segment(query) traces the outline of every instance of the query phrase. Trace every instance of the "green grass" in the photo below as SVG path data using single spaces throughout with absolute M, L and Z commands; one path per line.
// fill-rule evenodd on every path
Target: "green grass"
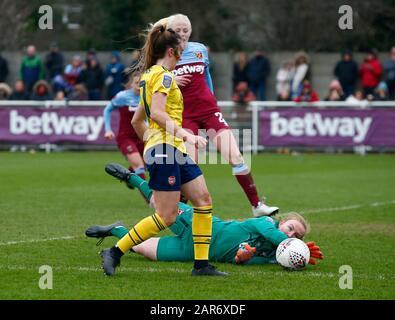
M 126 164 L 118 152 L 99 152 L 36 154 L 2 152 L 0 156 L 0 270 L 1 274 L 0 299 L 237 299 L 395 299 L 395 157 L 391 155 L 369 155 L 365 157 L 349 155 L 303 154 L 299 156 L 264 154 L 252 158 L 253 172 L 258 188 L 267 198 L 268 203 L 281 206 L 281 211 L 303 211 L 313 227 L 306 240 L 315 240 L 321 247 L 326 260 L 301 272 L 286 272 L 276 265 L 256 266 L 238 266 L 227 264 L 216 264 L 231 275 L 226 278 L 194 278 L 190 276 L 192 263 L 151 262 L 139 256 L 130 254 L 124 257 L 115 277 L 109 278 L 102 275 L 96 242 L 83 236 L 85 228 L 93 224 L 107 224 L 119 219 L 130 225 L 152 212 L 145 205 L 140 196 L 104 173 L 104 166 L 108 161 Z M 226 165 L 204 165 L 203 169 L 214 203 L 214 214 L 224 218 L 250 218 L 251 212 L 247 200 Z M 41 290 L 38 285 L 40 276 L 39 269 L 43 264 L 53 267 L 53 290 Z M 353 273 L 353 290 L 339 289 L 339 268 L 343 265 L 351 265 Z M 106 239 L 102 247 L 113 245 L 113 239 Z M 56 240 L 52 239 L 62 237 L 74 237 Z

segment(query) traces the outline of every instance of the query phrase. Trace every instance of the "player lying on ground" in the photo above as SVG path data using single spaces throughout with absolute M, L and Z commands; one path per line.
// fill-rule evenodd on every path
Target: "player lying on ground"
M 300 215 L 296 213 L 288 213 L 279 221 L 270 217 L 252 218 L 241 221 L 224 221 L 214 216 L 213 220 L 212 237 L 210 248 L 209 260 L 220 262 L 256 264 L 276 263 L 275 256 L 276 249 L 280 242 L 288 238 L 294 237 L 302 239 L 309 230 L 309 226 L 306 220 Z M 175 235 L 151 238 L 132 248 L 134 252 L 138 253 L 152 260 L 165 261 L 193 261 L 194 257 L 192 233 L 192 221 L 193 207 L 179 202 L 179 214 L 174 224 L 168 227 Z M 147 187 L 147 182 L 121 166 L 112 164 L 106 166 L 106 171 L 124 182 L 125 178 L 151 200 L 151 205 L 155 205 L 151 190 Z M 93 226 L 87 229 L 85 234 L 89 237 L 102 238 L 109 236 L 121 238 L 127 234 L 128 229 L 118 222 L 108 226 Z M 316 264 L 316 259 L 324 259 L 319 247 L 311 241 L 308 245 L 311 255 L 310 264 Z

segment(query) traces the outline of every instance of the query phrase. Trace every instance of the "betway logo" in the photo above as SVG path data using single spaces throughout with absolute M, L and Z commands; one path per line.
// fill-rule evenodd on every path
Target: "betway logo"
M 103 126 L 103 117 L 83 116 L 60 116 L 54 112 L 45 112 L 40 115 L 42 116 L 30 116 L 25 118 L 24 116 L 18 114 L 18 111 L 14 110 L 10 112 L 10 134 L 19 135 L 27 133 L 33 135 L 37 135 L 41 134 L 48 135 L 71 135 L 69 134 L 85 136 L 88 141 L 93 141 L 97 139 Z
M 280 137 L 286 135 L 297 136 L 329 136 L 352 137 L 355 143 L 360 143 L 364 140 L 372 122 L 372 118 L 368 117 L 363 119 L 355 117 L 354 118 L 348 117 L 322 117 L 322 115 L 318 113 L 306 113 L 304 117 L 282 118 L 278 112 L 271 112 L 271 125 L 270 129 L 271 135 Z
M 185 65 L 174 70 L 173 72 L 175 76 L 180 75 L 195 73 L 198 73 L 203 74 L 204 72 L 204 65 L 203 65 L 197 64 L 199 65 Z

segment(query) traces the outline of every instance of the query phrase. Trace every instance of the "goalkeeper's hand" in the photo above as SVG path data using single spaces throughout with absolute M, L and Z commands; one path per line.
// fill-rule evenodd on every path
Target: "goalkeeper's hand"
M 307 242 L 306 245 L 308 246 L 310 253 L 310 257 L 309 264 L 315 265 L 317 264 L 317 260 L 315 259 L 320 259 L 320 260 L 324 259 L 324 257 L 321 251 L 319 246 L 316 245 L 314 241 L 310 241 L 312 242 Z
M 251 247 L 248 243 L 241 243 L 235 257 L 235 262 L 238 264 L 244 263 L 248 261 L 254 256 L 256 252 L 256 248 L 255 247 Z

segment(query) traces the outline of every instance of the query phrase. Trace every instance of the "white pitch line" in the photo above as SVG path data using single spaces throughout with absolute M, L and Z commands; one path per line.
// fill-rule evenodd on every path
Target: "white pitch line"
M 392 201 L 382 202 L 375 202 L 365 205 L 367 204 L 360 204 L 344 206 L 340 207 L 326 208 L 313 209 L 302 211 L 300 212 L 305 213 L 316 213 L 327 212 L 342 211 L 358 209 L 364 207 L 368 206 L 372 207 L 376 207 L 395 204 L 395 200 L 390 200 Z
M 329 212 L 342 211 L 358 209 L 364 207 L 368 206 L 375 207 L 395 204 L 395 200 L 384 202 L 375 202 L 368 204 L 360 204 L 344 206 L 340 207 L 324 208 L 312 209 L 301 211 L 301 213 L 314 213 Z M 38 239 L 26 240 L 16 241 L 0 242 L 0 246 L 5 246 L 21 244 L 42 242 L 62 240 L 71 240 L 81 237 L 79 236 L 64 236 L 62 237 L 56 237 L 44 239 Z
M 66 240 L 71 240 L 79 237 L 75 236 L 64 236 L 62 237 L 57 237 L 42 239 L 34 239 L 28 240 L 14 241 L 4 242 L 0 242 L 0 246 L 4 246 L 29 243 L 45 242 L 49 241 Z

